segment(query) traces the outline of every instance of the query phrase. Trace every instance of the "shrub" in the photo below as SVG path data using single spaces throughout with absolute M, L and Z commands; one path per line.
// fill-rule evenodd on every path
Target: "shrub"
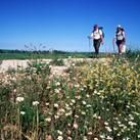
M 64 63 L 62 59 L 58 59 L 57 58 L 53 59 L 50 63 L 50 65 L 60 66 L 64 66 Z

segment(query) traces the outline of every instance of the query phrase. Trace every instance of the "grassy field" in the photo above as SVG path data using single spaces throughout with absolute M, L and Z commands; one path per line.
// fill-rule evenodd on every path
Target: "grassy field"
M 1 50 L 0 53 L 0 60 L 16 59 L 24 60 L 25 59 L 39 59 L 37 58 L 44 59 L 54 59 L 59 58 L 57 59 L 66 58 L 70 58 L 68 57 L 77 58 L 92 58 L 93 56 L 93 52 L 68 52 L 58 51 L 54 50 L 53 52 L 45 51 L 25 51 L 9 50 Z M 110 55 L 111 54 L 101 53 L 100 52 L 100 57 L 105 57 Z
M 92 58 L 94 57 L 94 53 L 92 52 L 70 52 L 60 51 L 54 50 L 53 52 L 45 51 L 27 51 L 11 50 L 0 50 L 0 60 L 5 60 L 16 59 L 20 60 L 31 59 L 55 59 L 72 58 Z M 134 51 L 128 50 L 127 51 L 123 56 L 124 56 L 129 59 L 134 60 L 140 53 L 140 51 L 138 50 Z M 117 56 L 119 54 L 115 53 L 106 53 L 102 52 L 99 54 L 99 58 L 111 57 L 115 55 Z
M 9 71 L 0 74 L 0 139 L 3 140 L 139 140 L 140 138 L 140 69 L 139 52 L 129 52 L 124 56 L 111 56 L 109 60 L 104 62 L 100 61 L 100 58 L 90 62 L 85 60 L 74 63 L 70 57 L 69 59 L 70 63 L 68 69 L 60 76 L 54 75 L 52 77 L 51 70 L 52 64 L 47 64 L 40 60 L 33 60 L 26 69 L 14 71 Z M 57 65 L 57 62 L 53 64 Z M 62 75 L 65 73 L 65 76 Z

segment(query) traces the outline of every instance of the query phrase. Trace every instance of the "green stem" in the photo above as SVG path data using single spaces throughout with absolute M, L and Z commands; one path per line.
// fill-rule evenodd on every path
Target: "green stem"
M 18 113 L 17 111 L 18 115 L 18 119 L 17 117 L 18 123 L 19 135 L 19 139 L 21 140 L 22 139 L 21 135 L 21 131 L 20 120 L 20 106 L 18 104 L 18 111 L 17 109 Z
M 37 113 L 36 111 L 37 119 L 37 138 L 38 136 L 39 124 L 39 116 L 38 109 L 38 105 L 37 107 Z

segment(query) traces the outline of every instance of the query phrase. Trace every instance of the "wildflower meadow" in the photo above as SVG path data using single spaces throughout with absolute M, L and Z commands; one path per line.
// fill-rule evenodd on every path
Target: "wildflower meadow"
M 51 73 L 52 63 L 46 63 L 41 60 L 35 60 L 30 62 L 27 68 L 13 71 L 8 71 L 0 74 L 0 140 L 140 140 L 140 63 L 137 57 L 132 61 L 125 57 L 117 57 L 113 56 L 105 61 L 99 61 L 99 59 L 92 61 L 86 61 L 86 59 L 80 62 L 73 62 L 71 58 L 69 58 L 70 63 L 67 70 L 65 76 L 63 74 L 58 76 Z M 61 61 L 62 64 L 63 59 Z

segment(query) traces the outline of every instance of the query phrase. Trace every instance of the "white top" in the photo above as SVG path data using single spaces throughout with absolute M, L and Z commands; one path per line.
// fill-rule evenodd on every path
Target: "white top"
M 121 32 L 116 33 L 116 39 L 119 40 L 123 40 L 125 37 L 125 32 L 123 31 L 119 31 Z
M 101 38 L 102 34 L 102 31 L 98 29 L 97 30 L 91 33 L 90 37 L 97 40 Z

